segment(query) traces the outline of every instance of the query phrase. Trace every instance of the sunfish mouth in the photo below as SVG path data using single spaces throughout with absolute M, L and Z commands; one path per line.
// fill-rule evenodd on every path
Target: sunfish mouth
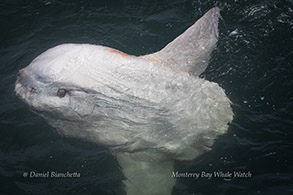
M 37 88 L 33 87 L 33 80 L 32 82 L 30 78 L 24 78 L 23 73 L 24 75 L 24 71 L 22 68 L 17 75 L 17 79 L 15 84 L 15 88 L 14 91 L 17 96 L 26 103 L 27 103 L 31 102 L 29 100 L 33 94 L 34 95 L 36 93 L 36 89 Z

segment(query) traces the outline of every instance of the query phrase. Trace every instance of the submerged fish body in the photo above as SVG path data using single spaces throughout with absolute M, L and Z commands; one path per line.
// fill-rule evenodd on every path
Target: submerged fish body
M 62 135 L 84 139 L 115 148 L 112 153 L 116 155 L 125 175 L 129 179 L 125 182 L 128 194 L 170 194 L 176 180 L 169 178 L 173 167 L 173 160 L 192 160 L 210 148 L 217 136 L 227 132 L 228 124 L 234 118 L 229 99 L 226 96 L 224 90 L 217 84 L 197 77 L 206 69 L 210 54 L 215 46 L 218 36 L 218 26 L 219 8 L 213 8 L 193 25 L 159 52 L 139 57 L 126 54 L 122 52 L 108 47 L 85 44 L 65 44 L 57 46 L 46 51 L 32 61 L 30 65 L 20 71 L 15 87 L 16 94 L 35 112 L 43 117 Z M 160 188 L 158 181 L 165 181 L 164 189 Z

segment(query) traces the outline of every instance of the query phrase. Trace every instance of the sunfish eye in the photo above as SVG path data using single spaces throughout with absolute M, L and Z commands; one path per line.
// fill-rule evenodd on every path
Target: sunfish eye
M 66 94 L 66 89 L 62 88 L 60 88 L 59 90 L 58 88 L 57 95 L 57 96 L 61 98 L 65 96 Z

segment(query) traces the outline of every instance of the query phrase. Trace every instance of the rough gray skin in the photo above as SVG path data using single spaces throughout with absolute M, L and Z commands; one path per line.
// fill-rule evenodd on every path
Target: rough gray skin
M 233 117 L 233 113 L 229 101 L 222 88 L 215 83 L 207 81 L 198 77 L 206 68 L 211 53 L 216 44 L 218 36 L 218 28 L 219 8 L 213 8 L 182 34 L 160 51 L 155 53 L 139 57 L 129 55 L 108 47 L 85 44 L 63 44 L 47 50 L 31 62 L 29 66 L 21 70 L 16 82 L 15 89 L 17 96 L 25 102 L 34 112 L 43 117 L 62 135 L 84 139 L 111 147 L 121 166 L 127 180 L 125 181 L 127 194 L 170 194 L 176 179 L 171 177 L 174 160 L 192 160 L 204 152 L 209 150 L 217 136 L 226 132 Z

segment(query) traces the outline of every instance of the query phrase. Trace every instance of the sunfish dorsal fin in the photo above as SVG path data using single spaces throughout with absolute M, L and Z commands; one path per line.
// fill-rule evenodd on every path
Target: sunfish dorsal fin
M 220 15 L 218 6 L 211 9 L 183 33 L 167 45 L 161 50 L 155 53 L 147 55 L 144 57 L 155 59 L 172 66 L 184 69 L 194 75 L 199 76 L 207 67 L 210 55 L 215 46 L 218 39 L 218 19 Z

